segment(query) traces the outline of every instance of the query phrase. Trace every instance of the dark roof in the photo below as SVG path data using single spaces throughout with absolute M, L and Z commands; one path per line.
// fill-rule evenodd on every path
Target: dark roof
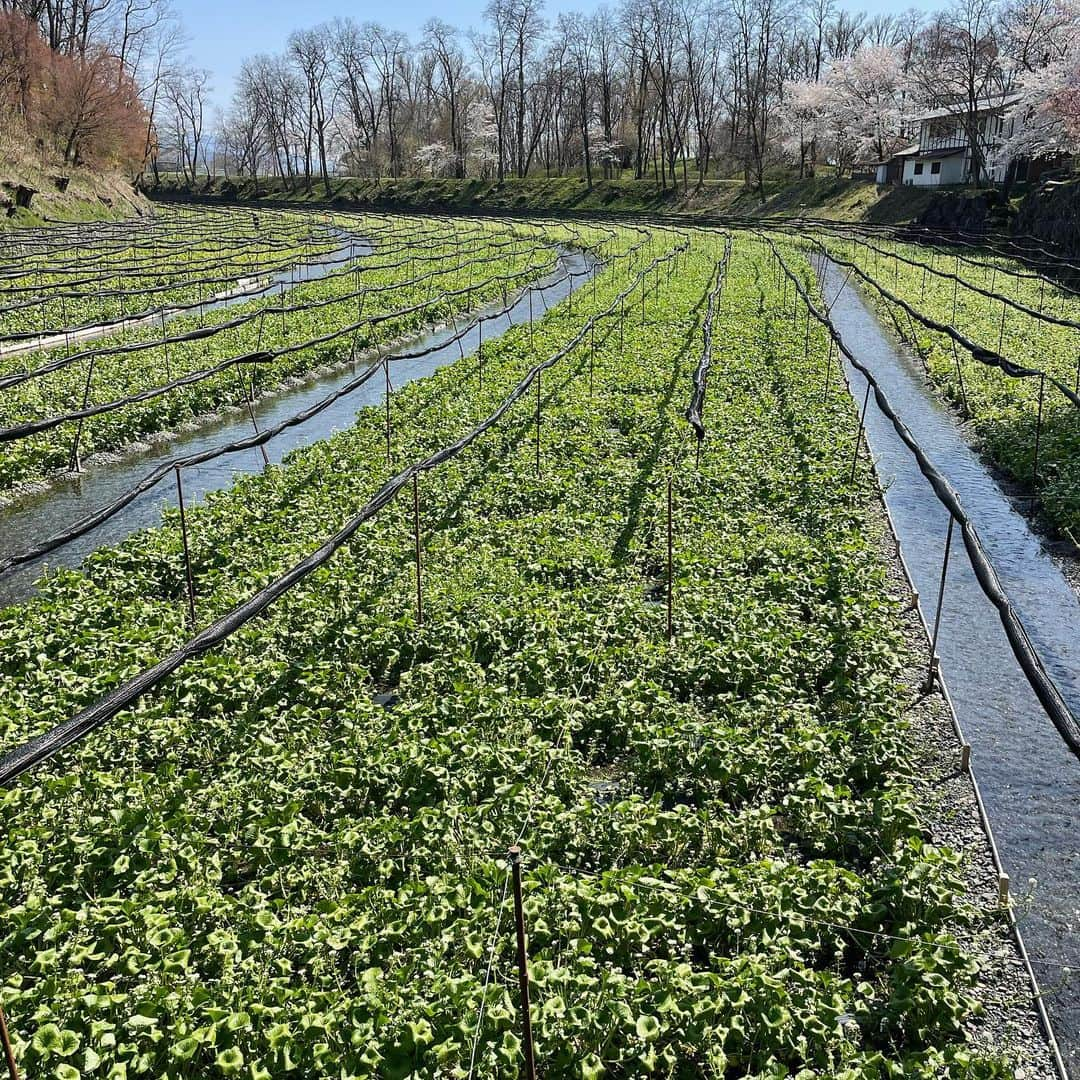
M 918 151 L 912 154 L 906 154 L 903 156 L 909 156 L 913 158 L 930 160 L 950 157 L 966 152 L 967 148 L 965 145 L 956 147 L 923 151 Z

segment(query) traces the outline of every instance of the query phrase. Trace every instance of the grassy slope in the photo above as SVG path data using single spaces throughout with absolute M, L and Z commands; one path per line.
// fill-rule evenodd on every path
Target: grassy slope
M 20 184 L 36 190 L 29 209 L 17 209 L 12 217 L 0 211 L 0 230 L 15 226 L 37 226 L 49 221 L 89 221 L 119 218 L 145 213 L 148 207 L 146 199 L 133 191 L 130 182 L 120 174 L 48 162 L 18 146 L 0 143 L 0 204 L 6 205 L 14 202 L 15 188 Z M 61 193 L 57 186 L 57 177 L 69 176 L 67 190 Z
M 738 180 L 713 180 L 698 188 L 692 180 L 688 190 L 658 187 L 653 181 L 597 180 L 591 188 L 578 177 L 510 179 L 500 181 L 473 179 L 333 179 L 329 201 L 321 184 L 315 183 L 311 192 L 287 192 L 280 180 L 260 179 L 258 198 L 313 204 L 332 202 L 337 205 L 387 209 L 653 212 L 684 213 L 688 215 L 776 216 L 781 217 L 806 216 L 853 221 L 899 222 L 909 220 L 921 213 L 928 201 L 927 191 L 899 188 L 879 188 L 873 182 L 822 176 L 807 180 L 795 180 L 785 175 L 767 181 L 765 203 Z M 255 198 L 255 184 L 247 179 L 223 181 L 219 178 L 196 189 L 199 195 L 244 200 Z M 188 193 L 188 187 L 168 181 L 150 195 L 167 198 Z

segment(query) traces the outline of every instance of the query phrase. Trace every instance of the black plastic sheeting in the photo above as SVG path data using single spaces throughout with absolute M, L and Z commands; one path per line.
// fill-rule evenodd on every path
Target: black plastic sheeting
M 12 781 L 101 726 L 192 659 L 217 646 L 265 610 L 289 590 L 325 563 L 368 521 L 378 514 L 414 476 L 436 469 L 459 454 L 500 421 L 538 378 L 586 339 L 595 325 L 621 306 L 650 271 L 674 259 L 690 245 L 685 240 L 670 251 L 652 260 L 602 313 L 591 316 L 569 342 L 545 360 L 535 365 L 490 415 L 456 441 L 404 469 L 386 482 L 361 510 L 311 554 L 148 669 L 125 681 L 81 712 L 0 758 L 0 786 L 8 786 Z
M 90 532 L 114 516 L 142 494 L 152 489 L 174 470 L 195 466 L 228 454 L 237 453 L 265 445 L 284 431 L 307 422 L 339 400 L 355 392 L 381 371 L 383 363 L 419 359 L 461 340 L 473 329 L 484 322 L 502 319 L 519 301 L 514 299 L 500 309 L 483 314 L 466 323 L 452 335 L 419 350 L 386 355 L 373 362 L 369 369 L 303 410 L 254 434 L 187 456 L 174 458 L 160 465 L 110 503 L 76 522 L 68 529 L 58 533 L 34 547 L 0 561 L 0 577 L 17 567 L 35 561 Z M 581 275 L 568 272 L 542 286 L 530 285 L 524 292 L 550 287 L 558 282 Z
M 44 376 L 84 360 L 145 350 L 171 344 L 203 339 L 267 316 L 282 316 L 299 313 L 363 298 L 368 294 L 390 291 L 417 284 L 449 271 L 437 268 L 409 279 L 376 286 L 364 286 L 336 296 L 294 304 L 269 304 L 231 319 L 170 336 L 95 348 L 58 357 L 31 370 L 0 376 L 0 389 L 10 388 Z M 353 255 L 316 261 L 320 266 L 344 262 L 358 264 L 322 276 L 316 280 L 321 284 L 339 277 L 356 276 L 376 270 L 393 269 L 417 262 L 441 262 L 460 257 L 460 251 L 456 250 L 438 255 L 407 257 L 392 262 L 360 264 Z M 173 315 L 216 303 L 213 298 L 171 304 L 166 307 L 73 329 L 45 331 L 46 335 L 56 337 L 92 329 L 151 321 L 158 315 Z M 232 293 L 227 299 L 234 301 L 274 292 L 277 287 L 263 283 Z M 508 257 L 501 249 L 514 244 L 500 242 L 489 246 L 498 249 L 497 253 L 463 263 L 467 267 Z M 531 254 L 549 246 L 537 242 L 527 246 L 525 240 L 515 239 L 513 243 L 521 246 L 514 254 Z M 309 284 L 301 281 L 295 285 Z
M 686 418 L 694 430 L 699 445 L 704 439 L 706 433 L 703 418 L 704 403 L 707 387 L 707 380 L 712 358 L 712 325 L 716 302 L 722 291 L 726 278 L 727 266 L 731 251 L 731 238 L 727 237 L 723 256 L 718 262 L 715 272 L 717 283 L 714 289 L 709 294 L 703 328 L 703 350 L 693 376 L 693 389 L 690 402 L 685 413 Z
M 938 498 L 959 525 L 970 561 L 982 591 L 996 608 L 1015 657 L 1044 709 L 1071 750 L 1080 758 L 1080 726 L 1044 666 L 1011 602 L 1003 589 L 993 566 L 986 554 L 976 530 L 963 508 L 956 492 L 927 456 L 905 424 L 895 412 L 873 374 L 850 351 L 828 316 L 815 306 L 804 284 L 785 262 L 771 239 L 759 233 L 769 247 L 810 312 L 826 329 L 840 351 L 869 383 L 880 411 L 889 419 L 900 438 L 911 451 L 920 469 Z
M 1028 316 L 1050 324 L 1073 329 L 1080 329 L 1080 322 L 1054 315 L 1049 312 L 1041 312 L 1007 296 L 975 284 L 952 272 L 924 263 L 895 251 L 884 249 L 864 239 L 860 241 L 864 247 L 884 257 L 893 259 L 941 278 L 952 281 L 965 288 L 997 303 L 1001 303 Z M 1005 277 L 1009 275 L 1009 271 L 999 270 L 1000 276 Z
M 227 295 L 212 295 L 190 300 L 171 302 L 102 320 L 70 326 L 44 328 L 0 334 L 0 342 L 12 344 L 48 337 L 76 336 L 88 330 L 102 330 L 152 320 L 163 315 L 168 316 L 209 306 L 226 299 L 235 302 L 246 297 L 256 297 L 275 290 L 281 283 L 259 280 L 245 287 L 233 290 Z M 169 282 L 159 286 L 130 291 L 105 291 L 94 295 L 104 298 L 148 296 L 152 293 L 204 285 L 228 284 L 262 273 L 283 272 L 294 267 L 339 265 L 356 263 L 362 256 L 340 253 L 345 246 L 364 242 L 379 237 L 354 235 L 344 232 L 338 235 L 334 250 L 307 258 L 292 258 L 270 267 L 260 268 L 238 267 L 235 274 L 221 278 L 185 279 Z M 350 265 L 345 268 L 322 275 L 318 280 L 325 281 L 354 273 L 354 268 Z M 29 303 L 44 304 L 73 295 L 58 291 Z M 389 269 L 409 261 L 404 259 L 397 263 L 381 264 L 364 262 L 363 270 Z M 415 256 L 414 261 L 434 261 L 453 257 L 453 252 L 437 256 Z M 424 239 L 438 234 L 433 231 L 425 234 Z M 289 286 L 306 284 L 302 279 Z M 5 310 L 13 310 L 21 305 L 13 305 Z M 501 241 L 490 246 L 497 247 L 505 243 Z M 524 242 L 514 237 L 511 242 Z

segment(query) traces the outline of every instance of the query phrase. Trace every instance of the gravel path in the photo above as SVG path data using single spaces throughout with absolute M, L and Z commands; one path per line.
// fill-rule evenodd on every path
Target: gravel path
M 923 825 L 933 843 L 951 848 L 961 856 L 959 871 L 974 918 L 971 925 L 953 929 L 959 943 L 980 963 L 980 977 L 973 995 L 983 1006 L 984 1014 L 970 1018 L 968 1029 L 974 1048 L 1008 1059 L 1020 1079 L 1061 1077 L 1035 1005 L 1032 983 L 1012 930 L 999 901 L 999 879 L 992 846 L 984 828 L 972 775 L 961 770 L 961 747 L 950 702 L 937 684 L 929 694 L 922 691 L 930 659 L 928 636 L 917 609 L 912 603 L 902 616 L 903 635 L 916 664 L 903 678 L 912 703 L 907 711 L 913 772 L 908 779 L 916 794 Z M 898 555 L 898 548 L 882 501 L 875 507 L 870 525 L 887 567 L 889 596 L 908 605 L 913 593 Z

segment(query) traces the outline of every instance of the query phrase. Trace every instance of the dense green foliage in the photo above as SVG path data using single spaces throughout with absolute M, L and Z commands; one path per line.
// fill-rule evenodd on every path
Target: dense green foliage
M 88 405 L 111 402 L 259 350 L 273 352 L 362 324 L 347 336 L 319 342 L 267 361 L 234 366 L 196 382 L 85 420 L 78 439 L 82 456 L 119 449 L 149 435 L 175 429 L 194 418 L 284 384 L 289 379 L 361 351 L 500 299 L 556 268 L 555 243 L 580 233 L 558 228 L 544 241 L 527 225 L 476 222 L 463 228 L 425 218 L 402 223 L 400 233 L 379 233 L 373 254 L 335 268 L 335 273 L 240 305 L 181 317 L 167 324 L 170 337 L 212 322 L 228 322 L 255 312 L 259 316 L 205 338 L 82 360 L 0 393 L 0 427 L 78 411 L 89 379 Z M 30 437 L 0 445 L 0 490 L 67 468 L 79 424 L 71 421 Z M 161 326 L 151 326 L 91 343 L 91 349 L 161 338 Z M 8 370 L 30 369 L 65 353 L 62 348 L 50 355 L 7 358 Z M 349 228 L 363 236 L 365 219 L 349 218 Z M 394 316 L 372 324 L 368 319 L 381 314 Z M 273 314 L 283 305 L 301 310 Z M 374 228 L 382 224 L 376 219 L 366 219 Z
M 399 498 L 329 563 L 218 650 L 188 665 L 135 708 L 0 796 L 0 935 L 2 995 L 29 1076 L 466 1077 L 475 1043 L 475 1076 L 518 1076 L 520 1055 L 504 850 L 522 842 L 538 1052 L 545 1076 L 990 1077 L 1008 1072 L 965 1049 L 975 969 L 950 932 L 973 916 L 955 892 L 954 856 L 925 843 L 907 785 L 899 671 L 907 658 L 868 523 L 876 498 L 869 470 L 845 483 L 855 426 L 851 400 L 838 389 L 822 403 L 825 340 L 780 316 L 774 277 L 758 244 L 739 237 L 717 316 L 706 447 L 697 466 L 682 413 L 701 342 L 701 313 L 722 240 L 699 232 L 673 275 L 652 276 L 642 324 L 640 300 L 542 377 L 541 474 L 536 474 L 531 394 L 474 446 L 420 482 L 426 611 L 417 625 L 409 505 Z M 35 600 L 0 617 L 0 746 L 8 747 L 68 715 L 186 638 L 181 540 L 175 518 L 48 579 Z M 297 560 L 362 504 L 388 474 L 380 415 L 370 409 L 348 430 L 218 494 L 189 516 L 202 625 Z M 487 346 L 482 390 L 471 356 L 393 395 L 394 469 L 456 438 L 496 405 L 533 362 L 557 349 L 651 257 L 645 249 L 542 319 Z M 673 477 L 676 638 L 664 638 L 665 489 Z
M 18 255 L 18 272 L 0 280 L 0 334 L 42 333 L 110 321 L 171 304 L 200 300 L 229 291 L 238 280 L 272 273 L 303 259 L 313 259 L 336 252 L 341 243 L 330 220 L 279 212 L 225 214 L 165 208 L 156 213 L 154 223 L 141 228 L 118 226 L 90 242 L 40 252 L 13 236 L 3 246 L 4 255 Z M 0 360 L 4 370 L 20 370 L 25 358 L 16 363 Z

